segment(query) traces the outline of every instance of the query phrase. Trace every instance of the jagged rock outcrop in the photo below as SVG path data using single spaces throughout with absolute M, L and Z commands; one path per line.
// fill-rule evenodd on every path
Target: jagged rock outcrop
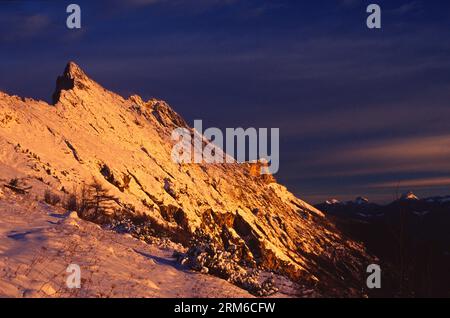
M 319 210 L 297 198 L 271 176 L 262 177 L 255 173 L 255 168 L 260 168 L 260 164 L 177 164 L 171 160 L 171 150 L 174 142 L 171 138 L 172 130 L 177 127 L 188 127 L 185 121 L 163 101 L 153 99 L 146 101 L 135 95 L 126 99 L 105 89 L 87 76 L 76 64 L 71 62 L 67 66 L 62 76 L 58 77 L 56 90 L 53 96 L 54 105 L 0 93 L 0 160 L 3 167 L 11 167 L 17 172 L 40 181 L 56 189 L 70 189 L 94 178 L 103 183 L 118 200 L 117 204 L 132 205 L 135 212 L 149 219 L 156 228 L 176 241 L 187 244 L 199 229 L 225 250 L 231 246 L 240 258 L 266 269 L 283 274 L 303 284 L 323 290 L 324 295 L 359 295 L 363 287 L 362 274 L 370 261 L 362 246 L 343 237 Z

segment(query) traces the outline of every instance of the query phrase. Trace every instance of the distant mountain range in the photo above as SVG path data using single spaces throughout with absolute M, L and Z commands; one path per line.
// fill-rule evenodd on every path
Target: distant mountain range
M 324 213 L 345 233 L 353 239 L 363 241 L 370 251 L 379 257 L 390 276 L 386 279 L 392 296 L 409 296 L 428 297 L 435 296 L 450 297 L 450 291 L 450 196 L 432 197 L 422 199 L 411 192 L 407 192 L 398 199 L 386 205 L 371 203 L 367 198 L 359 197 L 353 201 L 341 202 L 335 199 L 328 200 L 315 206 Z
M 358 197 L 353 201 L 348 201 L 342 202 L 336 199 L 330 199 L 322 203 L 315 205 L 316 208 L 331 215 L 343 216 L 355 218 L 360 218 L 364 219 L 385 216 L 390 213 L 395 213 L 400 208 L 406 212 L 414 216 L 422 217 L 431 213 L 435 214 L 441 211 L 445 213 L 446 210 L 450 215 L 450 196 L 438 196 L 425 198 L 421 199 L 412 192 L 409 191 L 401 195 L 400 198 L 388 204 L 384 205 L 370 202 L 366 197 Z

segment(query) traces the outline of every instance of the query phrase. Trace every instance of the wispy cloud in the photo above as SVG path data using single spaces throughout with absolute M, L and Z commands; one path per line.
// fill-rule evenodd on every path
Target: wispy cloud
M 392 184 L 397 184 L 399 174 L 413 175 L 414 174 L 422 174 L 447 175 L 450 170 L 450 135 L 441 135 L 443 136 L 414 137 L 398 139 L 390 139 L 360 144 L 356 146 L 342 147 L 341 145 L 337 147 L 328 147 L 326 156 L 319 155 L 323 150 L 306 158 L 307 162 L 303 163 L 306 171 L 303 177 L 326 178 L 352 178 L 360 176 L 367 177 L 376 177 L 382 175 L 388 179 L 394 180 Z M 379 186 L 383 186 L 390 183 L 383 183 Z M 368 187 L 373 187 L 372 182 Z
M 346 7 L 354 7 L 360 4 L 361 4 L 361 0 L 338 0 L 338 2 L 341 6 Z
M 412 12 L 420 12 L 422 9 L 422 5 L 421 1 L 412 1 L 401 5 L 395 9 L 391 10 L 392 13 L 401 15 L 406 14 L 408 14 Z
M 450 176 L 443 176 L 445 177 L 426 178 L 422 178 L 406 180 L 403 180 L 395 182 L 388 182 L 374 183 L 368 186 L 375 188 L 398 188 L 396 187 L 403 188 L 424 188 L 442 186 L 450 186 Z
M 10 15 L 5 13 L 0 15 L 0 26 L 1 30 L 0 36 L 0 40 L 13 40 L 31 38 L 35 36 L 43 35 L 43 32 L 50 26 L 51 22 L 50 17 L 47 15 L 42 13 Z
M 220 5 L 220 6 L 233 4 L 241 0 L 128 0 L 124 1 L 120 1 L 120 3 L 127 5 L 134 6 L 147 6 L 163 4 L 173 6 L 177 6 L 184 5 L 182 6 L 201 7 L 207 7 L 216 6 Z
M 130 5 L 137 6 L 145 6 L 157 4 L 162 3 L 167 1 L 165 0 L 128 0 L 124 1 L 120 1 L 122 2 Z
M 385 141 L 380 144 L 370 145 L 351 150 L 346 150 L 340 157 L 341 160 L 349 161 L 354 160 L 378 161 L 391 162 L 420 161 L 443 158 L 441 159 L 448 159 L 449 168 L 450 166 L 450 135 L 445 135 L 443 136 L 439 136 L 411 138 L 391 141 Z

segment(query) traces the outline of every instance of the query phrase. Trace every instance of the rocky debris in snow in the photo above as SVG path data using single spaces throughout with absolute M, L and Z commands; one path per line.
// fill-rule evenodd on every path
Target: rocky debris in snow
M 27 194 L 32 187 L 33 186 L 28 186 L 23 183 L 23 181 L 17 178 L 13 178 L 6 184 L 4 184 L 5 187 L 19 194 Z
M 197 231 L 195 236 L 190 243 L 190 247 L 186 253 L 182 253 L 176 252 L 174 255 L 180 264 L 189 266 L 192 269 L 200 272 L 206 274 L 208 273 L 219 277 L 231 282 L 257 296 L 269 296 L 277 292 L 278 288 L 276 287 L 272 276 L 268 278 L 261 283 L 259 278 L 261 271 L 256 268 L 248 269 L 234 252 L 236 246 L 230 246 L 229 250 L 225 250 L 219 245 L 214 243 L 213 239 L 205 233 L 201 231 Z
M 0 202 L 1 219 L 0 224 L 0 297 L 13 298 L 52 298 L 56 297 L 101 298 L 121 298 L 125 297 L 146 298 L 171 298 L 238 297 L 251 298 L 252 295 L 226 281 L 212 276 L 189 272 L 177 266 L 171 255 L 178 246 L 161 243 L 160 245 L 148 244 L 128 236 L 105 230 L 95 224 L 79 219 L 77 212 L 67 213 L 62 208 L 50 206 L 35 200 L 30 196 L 18 195 L 11 191 L 5 191 L 5 196 Z M 81 288 L 69 289 L 65 283 L 69 275 L 66 271 L 69 264 L 78 264 L 81 270 Z

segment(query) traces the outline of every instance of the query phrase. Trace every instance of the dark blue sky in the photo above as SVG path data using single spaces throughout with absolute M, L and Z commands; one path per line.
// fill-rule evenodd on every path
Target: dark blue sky
M 74 60 L 84 68 L 90 76 L 106 87 L 125 96 L 136 93 L 146 98 L 157 97 L 167 101 L 192 124 L 194 119 L 202 119 L 205 127 L 279 127 L 281 135 L 281 165 L 277 178 L 302 198 L 315 202 L 331 197 L 345 200 L 364 194 L 374 201 L 391 200 L 399 184 L 401 192 L 410 189 L 422 196 L 450 193 L 450 2 L 437 0 L 389 1 L 337 0 L 311 1 L 217 0 L 175 0 L 73 1 L 0 1 L 0 90 L 49 101 L 58 75 L 69 60 Z M 82 30 L 67 30 L 65 7 L 71 3 L 79 3 L 82 9 Z M 366 5 L 377 2 L 382 8 L 382 30 L 369 30 L 366 26 Z

